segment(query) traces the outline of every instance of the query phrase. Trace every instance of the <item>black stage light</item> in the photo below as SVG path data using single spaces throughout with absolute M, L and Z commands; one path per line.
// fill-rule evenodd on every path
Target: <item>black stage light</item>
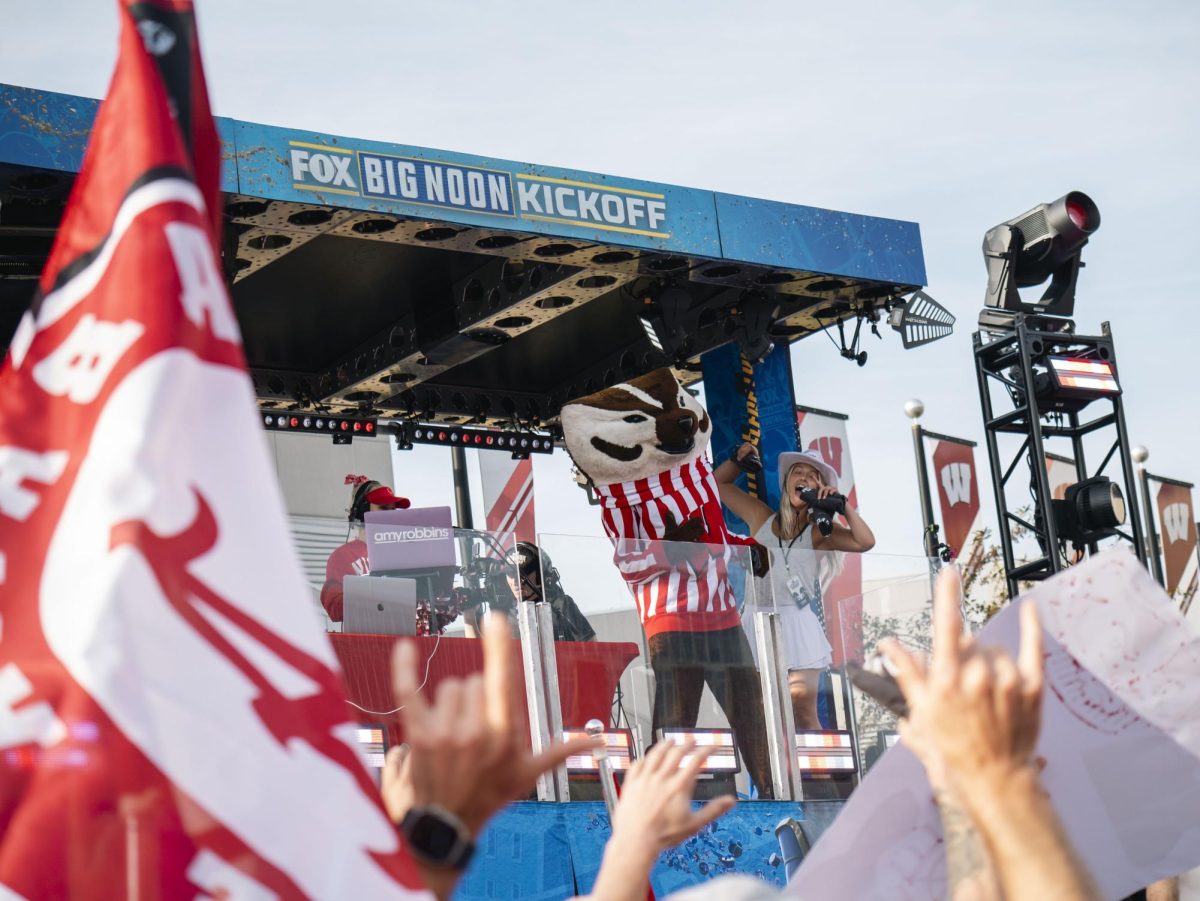
M 769 296 L 761 292 L 751 291 L 745 293 L 738 299 L 738 313 L 735 337 L 743 354 L 754 364 L 762 363 L 774 348 L 774 341 L 770 333 L 770 327 L 779 317 L 781 304 L 777 296 Z M 865 358 L 859 365 L 865 363 Z
M 1097 476 L 1077 483 L 1067 488 L 1063 499 L 1053 501 L 1055 521 L 1059 539 L 1070 540 L 1079 546 L 1113 534 L 1126 520 L 1126 505 L 1119 486 L 1103 476 Z
M 552 436 L 529 432 L 515 432 L 505 430 L 417 423 L 405 423 L 403 445 L 397 437 L 398 449 L 409 449 L 416 444 L 470 447 L 479 450 L 498 450 L 510 452 L 515 460 L 526 458 L 532 453 L 549 454 L 554 452 L 554 441 Z
M 1041 411 L 1076 412 L 1100 397 L 1110 397 L 1121 393 L 1114 362 L 1096 357 L 1081 357 L 1049 356 L 1044 359 L 1045 368 L 1036 372 L 1034 383 Z
M 1076 283 L 1081 262 L 1081 250 L 1100 225 L 1100 214 L 1097 206 L 1085 193 L 1073 191 L 1050 203 L 1044 203 L 987 231 L 983 241 L 983 251 L 988 274 L 988 284 L 984 311 L 980 319 L 980 326 L 1002 326 L 1019 313 L 1069 317 L 1073 315 Z M 1037 302 L 1025 302 L 1016 290 L 1041 284 L 1049 278 L 1051 282 Z
M 326 414 L 302 413 L 273 413 L 269 411 L 262 411 L 262 422 L 265 428 L 272 431 L 279 430 L 303 433 L 316 433 L 331 434 L 335 444 L 350 444 L 354 436 L 365 437 L 375 437 L 377 430 L 377 420 L 373 418 L 367 419 Z
M 796 735 L 796 748 L 798 769 L 804 778 L 819 774 L 832 774 L 857 773 L 857 766 L 853 741 L 849 731 L 805 731 L 797 730 Z
M 688 336 L 689 326 L 686 318 L 693 302 L 691 295 L 685 290 L 676 286 L 669 286 L 655 296 L 648 296 L 642 299 L 639 314 L 639 321 L 651 346 L 669 360 L 674 361 L 679 347 Z

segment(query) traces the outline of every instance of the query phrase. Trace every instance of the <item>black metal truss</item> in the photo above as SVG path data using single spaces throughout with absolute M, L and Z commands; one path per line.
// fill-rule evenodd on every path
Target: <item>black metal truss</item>
M 1035 382 L 1048 356 L 1069 356 L 1117 363 L 1109 323 L 1102 323 L 1102 336 L 1080 336 L 1061 331 L 1037 331 L 1025 317 L 1016 318 L 1013 330 L 988 337 L 980 331 L 973 335 L 974 355 L 987 449 L 1000 528 L 999 533 L 1010 598 L 1018 593 L 1020 581 L 1042 581 L 1065 567 L 1055 523 L 1044 442 L 1047 437 L 1070 439 L 1079 482 L 1103 472 L 1115 458 L 1119 463 L 1129 532 L 1117 531 L 1117 536 L 1132 543 L 1135 554 L 1145 563 L 1144 545 L 1121 393 L 1092 402 L 1110 407 L 1106 413 L 1081 422 L 1080 411 L 1058 413 L 1039 403 Z M 1018 471 L 1029 477 L 1035 511 L 1031 523 L 1010 509 L 1006 488 Z M 1097 467 L 1089 467 L 1084 450 L 1083 437 L 1105 429 L 1114 429 L 1114 440 Z M 1013 530 L 1017 527 L 1029 530 L 1037 540 L 1043 555 L 1019 564 L 1015 558 Z M 997 438 L 1004 434 L 1023 437 L 1013 457 L 1004 458 Z M 993 405 L 994 387 L 1008 400 L 1007 409 L 997 412 Z M 1098 551 L 1097 543 L 1088 545 L 1088 554 Z

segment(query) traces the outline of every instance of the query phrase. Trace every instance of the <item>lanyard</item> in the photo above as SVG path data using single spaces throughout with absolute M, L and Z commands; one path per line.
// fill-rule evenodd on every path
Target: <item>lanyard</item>
M 790 554 L 796 541 L 803 536 L 809 523 L 804 523 L 800 531 L 789 543 L 785 550 L 780 535 L 776 535 L 778 544 L 783 556 L 785 567 L 790 574 L 789 558 Z

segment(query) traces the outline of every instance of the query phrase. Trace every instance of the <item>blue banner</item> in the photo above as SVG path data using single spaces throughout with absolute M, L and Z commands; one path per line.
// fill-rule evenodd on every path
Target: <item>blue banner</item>
M 759 450 L 765 467 L 761 477 L 766 493 L 765 502 L 774 509 L 778 507 L 780 492 L 776 470 L 779 453 L 796 450 L 795 404 L 788 348 L 780 344 L 769 354 L 764 362 L 752 368 L 760 432 Z M 747 398 L 743 385 L 741 354 L 737 343 L 729 343 L 702 356 L 703 378 L 706 406 L 713 423 L 712 456 L 715 466 L 725 461 L 745 439 L 748 423 Z M 726 521 L 731 530 L 740 534 L 749 534 L 747 524 L 726 509 Z M 739 476 L 737 484 L 746 490 L 745 474 Z

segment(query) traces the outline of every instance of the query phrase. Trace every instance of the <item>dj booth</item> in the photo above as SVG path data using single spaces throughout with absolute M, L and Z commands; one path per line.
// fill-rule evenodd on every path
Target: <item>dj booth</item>
M 557 642 L 556 647 L 560 694 L 564 726 L 577 728 L 594 718 L 608 722 L 618 681 L 628 664 L 636 658 L 639 650 L 637 644 L 630 642 Z M 387 725 L 389 746 L 401 742 L 403 735 L 397 716 L 388 712 L 394 709 L 391 674 L 392 650 L 397 639 L 391 636 L 332 633 L 330 637 L 342 668 L 348 697 L 360 722 Z M 442 679 L 479 672 L 483 669 L 482 644 L 476 639 L 434 636 L 411 639 L 418 649 L 418 670 L 423 678 L 428 673 L 423 692 L 431 698 Z M 525 697 L 524 673 L 514 668 L 514 677 L 520 679 L 520 696 Z

